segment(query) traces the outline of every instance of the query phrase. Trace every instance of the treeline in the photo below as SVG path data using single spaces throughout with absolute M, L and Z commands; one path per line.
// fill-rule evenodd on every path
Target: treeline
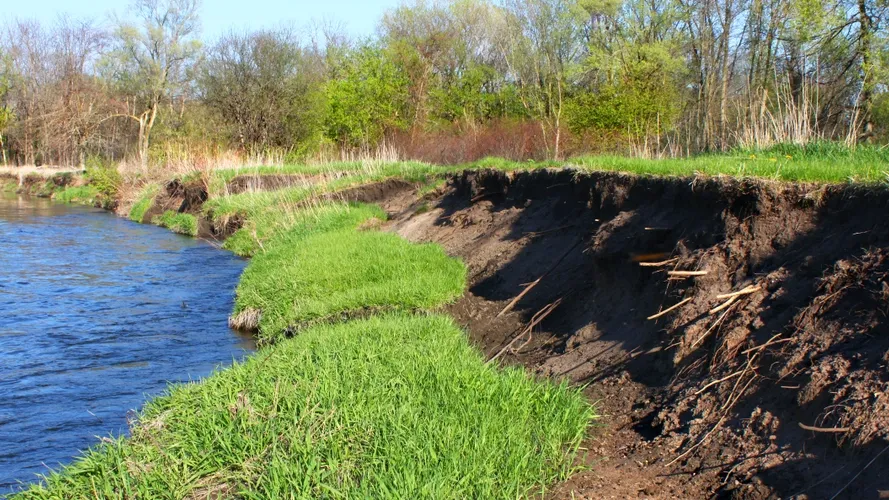
M 557 158 L 579 153 L 608 151 L 672 155 L 828 139 L 853 143 L 884 141 L 889 133 L 889 8 L 884 0 L 480 0 L 413 1 L 384 14 L 372 39 L 354 40 L 328 27 L 231 32 L 215 40 L 200 40 L 197 0 L 138 0 L 127 19 L 110 22 L 65 18 L 48 27 L 26 19 L 6 23 L 0 37 L 0 161 L 16 164 L 82 164 L 89 159 L 110 160 L 137 158 L 145 165 L 183 159 L 210 158 L 231 150 L 244 155 L 275 154 L 293 161 L 345 151 L 372 151 L 384 145 L 402 156 L 447 163 L 494 155 L 516 159 Z

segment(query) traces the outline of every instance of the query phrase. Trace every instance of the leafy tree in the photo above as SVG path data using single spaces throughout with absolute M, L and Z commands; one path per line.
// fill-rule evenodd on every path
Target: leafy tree
M 323 110 L 320 92 L 325 79 L 323 56 L 310 47 L 302 47 L 290 29 L 263 31 L 240 35 L 232 33 L 222 37 L 208 53 L 199 73 L 199 87 L 203 101 L 231 124 L 234 143 L 242 149 L 259 150 L 271 147 L 284 148 L 301 143 L 316 135 L 320 130 Z
M 348 53 L 347 57 L 335 63 L 332 72 L 333 76 L 325 88 L 326 111 L 325 120 L 328 137 L 345 147 L 365 147 L 380 141 L 388 130 L 404 129 L 407 125 L 408 89 L 408 79 L 378 46 L 366 44 Z

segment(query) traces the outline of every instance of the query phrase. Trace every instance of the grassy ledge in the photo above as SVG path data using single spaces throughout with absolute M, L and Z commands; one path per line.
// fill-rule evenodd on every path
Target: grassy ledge
M 76 463 L 47 478 L 47 483 L 17 495 L 14 499 L 107 498 L 496 498 L 513 499 L 536 492 L 570 473 L 571 462 L 595 413 L 582 396 L 564 385 L 536 381 L 519 369 L 499 369 L 486 363 L 449 318 L 435 315 L 390 314 L 340 324 L 315 326 L 197 384 L 181 386 L 148 404 L 130 438 L 104 443 Z
M 196 236 L 198 229 L 198 224 L 195 216 L 187 213 L 179 213 L 169 210 L 152 219 L 152 223 L 167 228 L 176 233 L 192 236 Z
M 142 188 L 136 201 L 131 208 L 127 218 L 135 222 L 142 222 L 146 213 L 150 208 L 154 200 L 160 189 L 160 186 L 156 184 L 148 184 Z
M 90 205 L 94 204 L 101 199 L 101 195 L 97 189 L 90 185 L 82 185 L 84 186 L 67 187 L 60 191 L 55 192 L 51 197 L 55 200 L 64 203 Z
M 459 260 L 448 257 L 438 245 L 415 245 L 393 234 L 374 231 L 359 231 L 354 228 L 368 219 L 385 217 L 380 209 L 364 205 L 328 204 L 318 208 L 301 210 L 295 214 L 291 228 L 275 237 L 265 249 L 254 256 L 242 275 L 238 288 L 233 323 L 237 327 L 258 328 L 261 342 L 273 341 L 290 327 L 324 320 L 356 312 L 378 309 L 415 309 L 432 308 L 456 299 L 462 295 L 466 277 L 466 268 Z

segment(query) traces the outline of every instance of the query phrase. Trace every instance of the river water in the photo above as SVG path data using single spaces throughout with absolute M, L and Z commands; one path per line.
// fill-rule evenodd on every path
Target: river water
M 168 383 L 195 380 L 243 356 L 253 348 L 251 342 L 226 327 L 235 288 L 245 262 L 207 243 L 173 234 L 161 228 L 133 223 L 96 209 L 67 206 L 40 199 L 0 195 L 0 496 L 68 462 L 102 438 L 127 432 L 127 412 L 140 407 L 147 397 L 164 392 Z

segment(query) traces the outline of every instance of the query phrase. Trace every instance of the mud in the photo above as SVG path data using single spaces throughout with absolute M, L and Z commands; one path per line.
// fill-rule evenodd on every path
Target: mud
M 663 179 L 559 170 L 508 174 L 494 171 L 468 172 L 456 177 L 438 194 L 424 201 L 389 188 L 384 204 L 391 215 L 387 228 L 417 242 L 436 242 L 468 264 L 471 282 L 465 297 L 449 309 L 487 356 L 528 367 L 540 375 L 583 384 L 604 415 L 585 444 L 588 469 L 558 487 L 551 498 L 832 498 L 882 498 L 889 486 L 889 439 L 889 217 L 889 190 L 875 187 L 795 185 L 728 179 Z M 509 311 L 499 315 L 529 284 L 540 279 Z M 701 271 L 701 276 L 669 278 L 669 271 Z M 646 319 L 686 299 L 681 307 L 656 319 Z M 755 288 L 733 300 L 717 296 Z M 641 262 L 669 261 L 662 267 L 642 267 Z

